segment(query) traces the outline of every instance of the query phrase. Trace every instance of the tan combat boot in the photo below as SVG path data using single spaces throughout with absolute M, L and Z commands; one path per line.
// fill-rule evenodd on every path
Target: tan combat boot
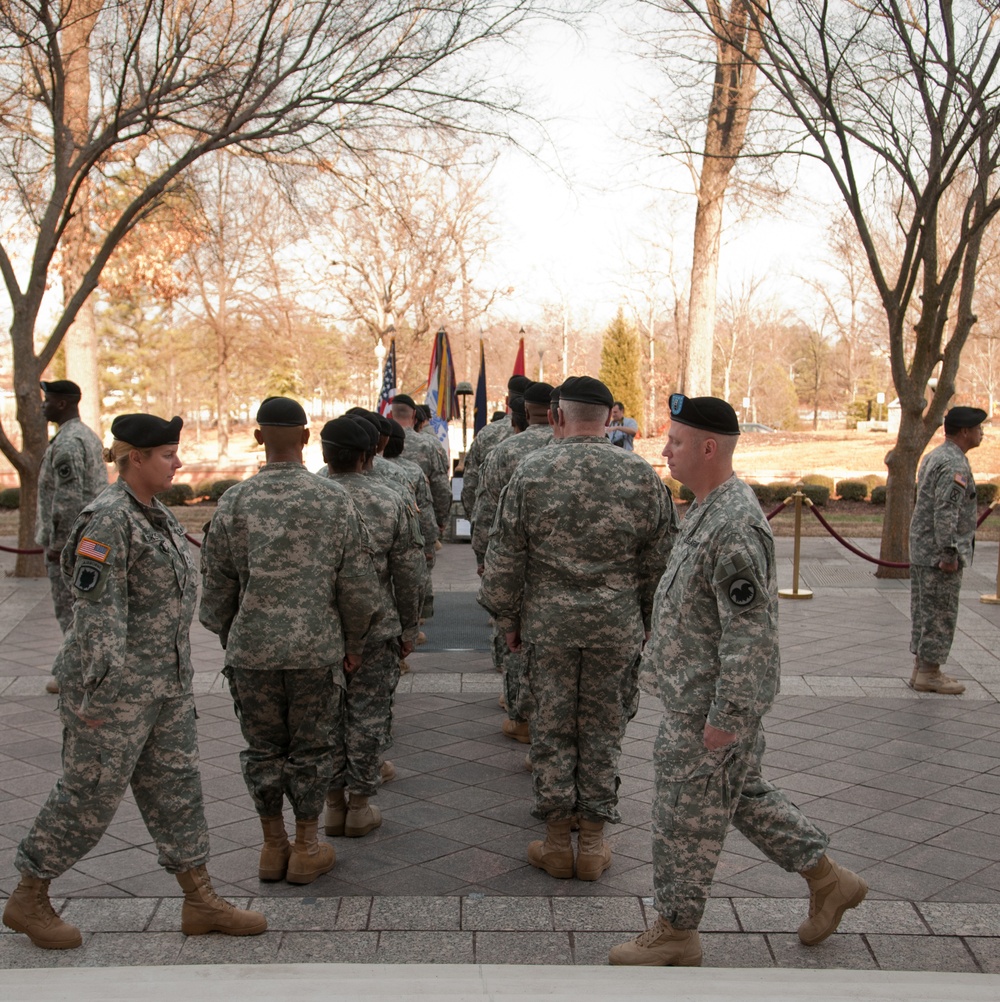
M 825 854 L 814 867 L 801 873 L 808 883 L 810 892 L 809 917 L 799 926 L 798 933 L 801 943 L 811 946 L 823 941 L 836 931 L 844 912 L 859 905 L 864 899 L 868 891 L 868 885 L 861 877 L 831 860 Z
M 267 929 L 266 917 L 260 912 L 247 909 L 239 909 L 217 895 L 205 867 L 201 866 L 175 875 L 184 893 L 184 899 L 181 916 L 181 931 L 188 936 L 201 935 L 215 932 L 233 936 L 259 935 Z
M 399 670 L 401 675 L 411 672 L 411 667 L 406 659 L 402 658 L 399 662 Z
M 702 966 L 702 951 L 698 930 L 677 930 L 665 919 L 659 917 L 652 927 L 629 942 L 613 947 L 609 954 L 609 964 L 617 966 Z
M 379 808 L 369 804 L 369 797 L 349 792 L 349 797 L 344 834 L 348 837 L 361 837 L 369 833 L 381 825 L 382 817 Z
M 380 777 L 383 784 L 390 782 L 396 778 L 396 770 L 392 762 L 388 760 L 382 762 L 380 769 Z
M 45 691 L 50 694 L 60 694 L 60 683 L 56 678 L 52 677 L 45 683 Z
M 328 872 L 333 868 L 336 859 L 333 847 L 318 840 L 318 819 L 296 820 L 296 835 L 285 879 L 292 884 L 308 884 L 321 875 Z
M 529 724 L 526 722 L 516 722 L 506 718 L 502 723 L 501 729 L 503 734 L 519 742 L 527 744 L 531 743 Z
M 260 855 L 258 876 L 261 881 L 276 881 L 284 879 L 291 851 L 291 847 L 286 833 L 283 816 L 260 817 L 264 839 Z
M 333 790 L 329 790 L 326 797 L 324 820 L 324 831 L 327 836 L 339 837 L 344 835 L 347 810 L 343 788 Z
M 604 822 L 597 822 L 579 818 L 578 852 L 576 859 L 576 879 L 590 881 L 597 880 L 611 864 L 612 856 L 610 848 L 603 838 Z
M 573 877 L 574 864 L 573 849 L 570 835 L 572 819 L 546 822 L 546 839 L 530 842 L 527 849 L 528 860 L 531 865 L 544 870 L 551 876 L 561 879 Z
M 939 665 L 918 659 L 911 684 L 914 690 L 920 692 L 930 692 L 940 694 L 962 694 L 965 690 L 965 685 L 957 680 L 942 673 Z
M 82 937 L 79 929 L 63 921 L 53 910 L 48 895 L 49 881 L 22 874 L 19 884 L 9 897 L 2 916 L 3 924 L 14 931 L 26 934 L 34 945 L 41 948 L 57 950 L 79 948 L 82 944 Z

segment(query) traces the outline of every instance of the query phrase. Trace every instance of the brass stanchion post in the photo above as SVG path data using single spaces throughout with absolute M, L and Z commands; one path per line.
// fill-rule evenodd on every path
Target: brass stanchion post
M 995 591 L 992 595 L 988 594 L 982 594 L 979 601 L 983 604 L 1000 604 L 1000 551 L 998 551 L 998 564 L 996 580 Z M 999 502 L 994 500 L 989 506 L 991 514 Z
M 780 589 L 778 594 L 780 598 L 795 599 L 810 599 L 814 596 L 812 590 L 799 588 L 800 555 L 801 547 L 801 518 L 802 506 L 806 496 L 798 488 L 792 497 L 795 503 L 794 518 L 793 585 L 791 589 Z

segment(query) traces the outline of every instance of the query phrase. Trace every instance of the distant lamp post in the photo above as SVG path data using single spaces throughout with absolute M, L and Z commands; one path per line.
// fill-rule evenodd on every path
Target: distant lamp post
M 463 452 L 467 451 L 467 399 L 474 394 L 474 389 L 470 381 L 460 381 L 456 387 L 456 395 L 461 396 L 462 416 L 462 430 Z
M 387 354 L 387 350 L 380 336 L 374 348 L 374 351 L 377 362 L 377 374 L 375 384 L 375 410 L 378 406 L 378 400 L 381 389 L 385 359 Z

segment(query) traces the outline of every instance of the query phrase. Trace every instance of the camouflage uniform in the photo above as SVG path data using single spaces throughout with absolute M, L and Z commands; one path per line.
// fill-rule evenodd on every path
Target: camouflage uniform
M 64 634 L 71 626 L 73 595 L 68 582 L 63 579 L 59 560 L 49 560 L 48 551 L 61 551 L 77 518 L 85 505 L 100 494 L 108 485 L 108 474 L 100 438 L 77 417 L 62 423 L 46 450 L 39 471 L 35 542 L 46 550 L 45 565 L 51 588 L 56 617 Z
M 59 710 L 63 727 L 63 772 L 17 852 L 16 865 L 19 872 L 45 880 L 59 876 L 95 846 L 111 821 L 129 785 L 159 853 L 159 863 L 174 874 L 204 865 L 210 851 L 199 770 L 189 633 L 196 597 L 196 572 L 181 526 L 158 501 L 146 507 L 121 479 L 84 508 L 63 551 L 62 570 L 73 585 L 75 615 L 53 668 L 61 688 Z
M 695 929 L 699 924 L 730 822 L 764 854 L 787 870 L 799 872 L 818 863 L 829 841 L 783 794 L 760 776 L 760 764 L 765 745 L 761 719 L 773 702 L 780 681 L 775 560 L 771 531 L 750 488 L 733 476 L 688 510 L 656 592 L 651 637 L 642 654 L 641 681 L 660 695 L 665 711 L 654 751 L 656 796 L 652 810 L 655 907 L 677 929 Z M 737 735 L 735 743 L 711 752 L 702 743 L 705 723 Z
M 416 463 L 427 477 L 431 493 L 435 520 L 439 527 L 446 525 L 448 520 L 451 506 L 451 491 L 446 454 L 435 436 L 418 433 L 411 427 L 406 427 L 405 432 L 405 440 L 404 451 L 407 459 Z M 423 618 L 431 618 L 433 614 L 433 590 L 432 577 L 429 573 L 426 587 L 422 613 Z M 430 571 L 433 567 L 433 560 L 427 565 Z
M 528 687 L 535 707 L 531 723 L 535 817 L 553 822 L 579 814 L 591 821 L 617 821 L 617 766 L 624 727 L 636 708 L 638 655 L 652 608 L 653 593 L 665 563 L 677 522 L 670 495 L 647 461 L 611 446 L 604 436 L 572 436 L 532 453 L 520 463 L 501 497 L 491 534 L 478 601 L 493 614 L 500 631 L 519 631 L 526 650 Z
M 924 661 L 939 665 L 947 661 L 956 629 L 963 568 L 972 563 L 976 526 L 976 487 L 967 457 L 955 443 L 947 440 L 926 456 L 919 469 L 916 501 L 910 525 L 911 603 L 911 652 Z M 941 560 L 949 562 L 957 560 L 960 569 L 950 574 L 937 567 Z
M 332 474 L 331 481 L 344 489 L 353 500 L 366 525 L 380 587 L 379 618 L 367 636 L 361 666 L 346 679 L 346 705 L 335 734 L 333 778 L 329 787 L 366 796 L 374 795 L 379 784 L 379 753 L 390 746 L 392 697 L 399 678 L 400 640 L 411 643 L 416 640 L 424 575 L 425 559 L 411 528 L 416 512 L 408 513 L 404 502 L 382 478 L 373 473 Z
M 553 442 L 553 431 L 551 425 L 531 425 L 522 432 L 507 438 L 490 451 L 482 470 L 473 523 L 472 547 L 479 565 L 483 565 L 489 541 L 489 530 L 492 525 L 501 493 L 523 458 Z M 527 722 L 531 711 L 528 688 L 524 683 L 527 666 L 527 660 L 523 651 L 512 652 L 508 649 L 504 633 L 494 625 L 493 652 L 494 666 L 503 673 L 504 695 L 509 719 L 519 723 Z
M 480 476 L 483 464 L 490 451 L 515 433 L 509 414 L 503 420 L 488 424 L 477 433 L 465 457 L 461 501 L 468 518 L 473 520 Z
M 248 748 L 240 754 L 244 777 L 260 817 L 280 816 L 286 795 L 298 821 L 319 817 L 333 772 L 332 736 L 342 706 L 344 681 L 342 663 L 346 652 L 360 656 L 380 595 L 362 524 L 352 503 L 342 489 L 317 477 L 295 462 L 268 463 L 256 476 L 228 490 L 220 501 L 202 550 L 203 593 L 199 620 L 219 636 L 226 651 L 226 674 Z

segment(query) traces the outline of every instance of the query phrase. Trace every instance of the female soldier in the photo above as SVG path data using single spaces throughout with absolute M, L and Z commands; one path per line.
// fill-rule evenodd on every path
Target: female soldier
M 64 949 L 81 946 L 81 932 L 55 915 L 48 898 L 48 885 L 94 847 L 112 820 L 129 783 L 145 823 L 158 848 L 160 864 L 176 875 L 185 895 L 180 928 L 189 935 L 217 932 L 233 935 L 261 934 L 267 927 L 262 913 L 234 908 L 215 894 L 205 868 L 209 847 L 199 771 L 189 638 L 196 594 L 196 573 L 181 526 L 154 495 L 168 488 L 180 463 L 177 447 L 182 420 L 135 414 L 119 416 L 112 424 L 113 445 L 104 458 L 118 467 L 119 479 L 82 510 L 62 554 L 63 573 L 73 582 L 73 621 L 53 669 L 61 685 L 60 710 L 63 726 L 63 773 L 18 849 L 15 863 L 22 879 L 4 909 L 3 924 L 27 935 L 39 948 Z

